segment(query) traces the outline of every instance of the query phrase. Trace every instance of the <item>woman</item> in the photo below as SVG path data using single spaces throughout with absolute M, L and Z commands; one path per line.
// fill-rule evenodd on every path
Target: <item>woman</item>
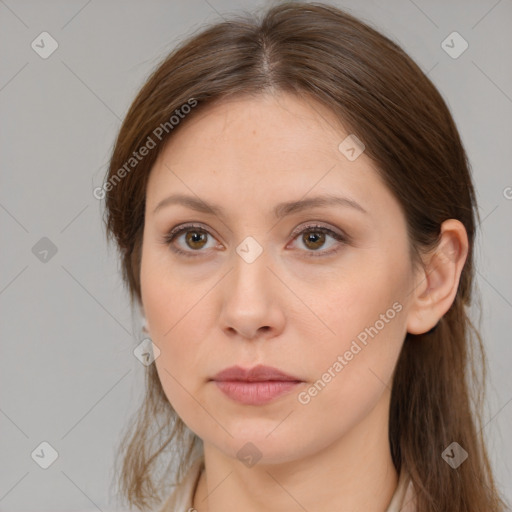
M 261 22 L 238 18 L 207 28 L 175 49 L 148 79 L 131 106 L 117 137 L 105 186 L 107 234 L 118 243 L 124 276 L 132 301 L 140 307 L 154 351 L 155 362 L 147 367 L 147 394 L 139 415 L 125 434 L 120 483 L 129 503 L 141 509 L 216 511 L 369 510 L 374 511 L 502 511 L 504 506 L 497 492 L 482 437 L 478 412 L 473 415 L 466 373 L 473 365 L 471 341 L 483 353 L 482 343 L 467 314 L 472 291 L 476 201 L 465 151 L 447 106 L 429 79 L 396 44 L 350 15 L 328 5 L 287 3 L 268 10 Z M 165 482 L 172 473 L 177 463 L 177 487 Z M 157 482 L 159 460 L 168 463 Z

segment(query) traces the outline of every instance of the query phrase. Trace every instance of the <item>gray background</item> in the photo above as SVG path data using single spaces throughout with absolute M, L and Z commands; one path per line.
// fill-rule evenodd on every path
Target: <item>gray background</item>
M 149 73 L 183 36 L 230 13 L 267 6 L 276 2 L 216 0 L 170 1 L 26 1 L 0 0 L 0 112 L 1 118 L 0 149 L 1 168 L 0 217 L 2 240 L 0 292 L 2 346 L 0 401 L 1 454 L 0 477 L 0 511 L 119 510 L 111 484 L 113 455 L 122 428 L 142 396 L 144 366 L 133 356 L 132 349 L 142 338 L 138 321 L 133 319 L 119 273 L 114 251 L 106 248 L 101 221 L 103 202 L 94 198 L 91 190 L 102 183 L 114 138 L 128 106 Z M 483 223 L 476 242 L 477 284 L 483 303 L 482 331 L 489 359 L 490 375 L 485 432 L 498 482 L 506 498 L 512 501 L 512 388 L 511 384 L 512 272 L 512 231 L 510 227 L 512 205 L 512 133 L 512 0 L 452 1 L 400 0 L 373 2 L 333 1 L 370 23 L 404 47 L 439 88 L 452 111 L 472 164 Z M 45 471 L 30 456 L 43 440 L 49 442 L 59 453 L 57 460 Z M 60 46 L 48 59 L 42 59 L 30 46 L 42 31 L 48 31 Z M 444 51 L 440 43 L 455 30 L 470 44 L 467 50 L 455 60 Z M 43 261 L 31 249 L 45 236 L 58 248 Z

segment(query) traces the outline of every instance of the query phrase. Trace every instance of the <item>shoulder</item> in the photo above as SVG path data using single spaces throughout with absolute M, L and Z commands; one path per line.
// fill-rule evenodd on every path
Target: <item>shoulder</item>
M 199 455 L 191 464 L 184 477 L 180 483 L 174 487 L 172 491 L 163 504 L 156 512 L 173 512 L 176 510 L 187 512 L 189 508 L 192 508 L 193 496 L 202 470 L 204 466 L 204 457 Z

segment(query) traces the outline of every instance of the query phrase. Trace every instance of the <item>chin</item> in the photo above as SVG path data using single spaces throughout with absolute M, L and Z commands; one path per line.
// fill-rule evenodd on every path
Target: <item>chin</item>
M 304 445 L 304 435 L 296 439 L 290 437 L 289 433 L 284 430 L 278 433 L 279 427 L 272 434 L 267 435 L 272 429 L 262 429 L 258 422 L 253 420 L 251 428 L 244 428 L 243 432 L 229 429 L 233 437 L 227 435 L 219 439 L 212 439 L 204 438 L 205 444 L 211 444 L 228 457 L 238 460 L 250 468 L 253 464 L 263 465 L 267 464 L 272 465 L 285 463 L 294 461 L 308 455 L 308 450 L 314 453 L 313 445 Z

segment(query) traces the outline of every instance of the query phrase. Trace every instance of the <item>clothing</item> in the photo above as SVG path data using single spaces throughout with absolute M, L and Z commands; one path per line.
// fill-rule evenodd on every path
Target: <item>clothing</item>
M 184 478 L 181 486 L 174 489 L 163 505 L 157 512 L 190 512 L 194 512 L 193 505 L 193 498 L 201 473 L 204 468 L 204 457 L 201 456 L 195 459 Z M 385 512 L 415 512 L 416 510 L 413 485 L 405 468 L 402 468 L 399 478 L 397 487 L 389 505 Z

